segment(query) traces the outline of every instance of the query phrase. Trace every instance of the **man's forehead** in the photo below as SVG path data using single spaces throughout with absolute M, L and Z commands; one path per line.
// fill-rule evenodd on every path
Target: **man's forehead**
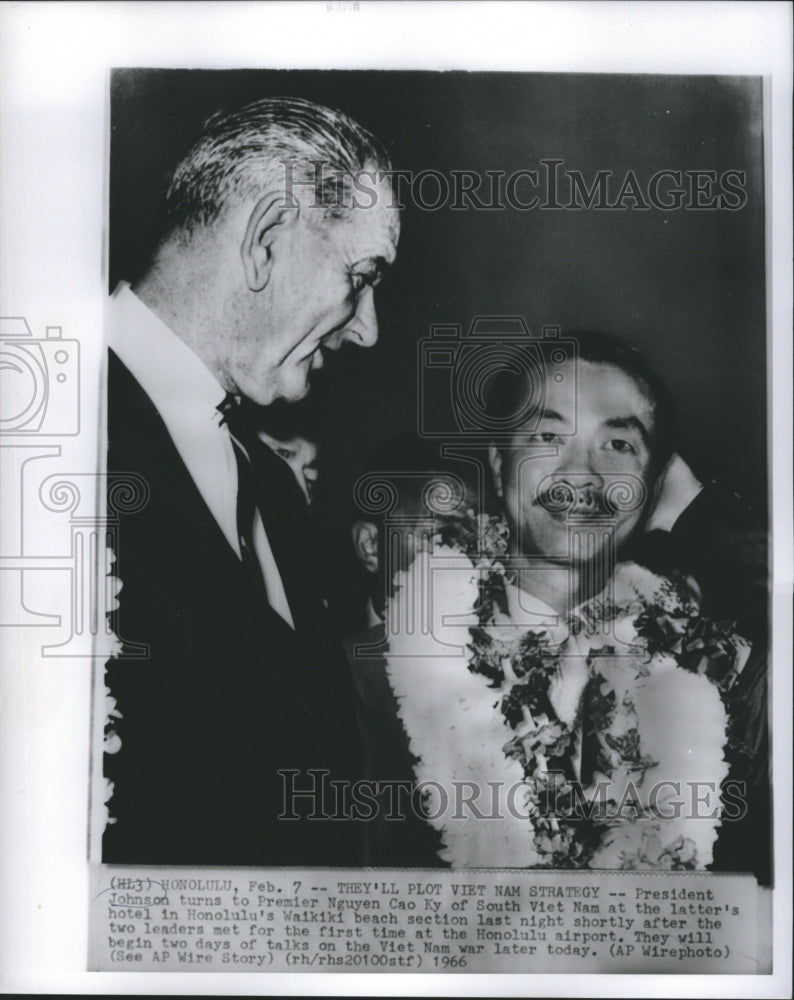
M 399 239 L 401 224 L 401 217 L 398 209 L 394 206 L 385 208 L 387 222 L 388 234 L 390 240 L 396 249 Z
M 348 220 L 350 224 L 349 233 L 355 245 L 356 254 L 360 257 L 382 258 L 387 265 L 394 262 L 400 231 L 400 217 L 398 209 L 388 206 L 383 200 L 370 207 L 362 206 L 353 208 Z
M 655 407 L 645 386 L 632 375 L 611 364 L 577 359 L 566 363 L 563 367 L 568 369 L 559 381 L 549 372 L 545 378 L 542 402 L 546 407 L 569 416 L 571 409 L 585 407 L 589 410 L 595 410 L 606 419 L 612 416 L 618 417 L 635 416 L 645 421 L 652 421 Z

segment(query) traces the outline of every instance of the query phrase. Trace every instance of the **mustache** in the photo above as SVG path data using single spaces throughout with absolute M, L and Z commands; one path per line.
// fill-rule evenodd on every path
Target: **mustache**
M 532 505 L 542 508 L 551 513 L 572 513 L 599 516 L 632 512 L 640 509 L 648 497 L 646 486 L 640 477 L 626 472 L 616 475 L 605 474 L 595 477 L 583 474 L 578 483 L 575 474 L 562 478 L 547 477 L 539 483 Z
M 595 486 L 590 483 L 579 486 L 563 480 L 549 484 L 545 489 L 540 489 L 532 502 L 533 506 L 540 507 L 552 513 L 572 512 L 581 513 L 604 514 L 612 513 L 612 509 L 605 500 L 603 489 Z

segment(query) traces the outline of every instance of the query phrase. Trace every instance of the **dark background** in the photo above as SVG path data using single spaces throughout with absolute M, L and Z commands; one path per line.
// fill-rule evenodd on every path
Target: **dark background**
M 631 168 L 644 186 L 658 170 L 746 170 L 748 202 L 740 211 L 579 210 L 427 211 L 407 202 L 397 263 L 377 293 L 381 337 L 373 350 L 346 349 L 320 373 L 310 400 L 326 436 L 315 514 L 322 525 L 343 537 L 349 518 L 351 485 L 372 446 L 393 433 L 417 425 L 417 345 L 433 323 L 468 323 L 477 314 L 521 314 L 536 334 L 542 324 L 559 324 L 563 330 L 606 329 L 640 346 L 671 387 L 679 411 L 683 453 L 701 478 L 715 478 L 727 491 L 739 491 L 761 520 L 766 517 L 767 491 L 764 217 L 760 78 L 426 72 L 116 70 L 111 81 L 109 285 L 138 277 L 154 244 L 167 177 L 211 113 L 269 95 L 290 94 L 341 108 L 377 135 L 390 151 L 396 170 L 537 170 L 541 159 L 558 158 L 590 182 L 598 170 L 612 170 L 618 183 Z

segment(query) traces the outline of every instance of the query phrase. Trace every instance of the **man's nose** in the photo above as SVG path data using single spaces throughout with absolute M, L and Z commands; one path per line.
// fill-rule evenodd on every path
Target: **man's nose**
M 565 479 L 573 486 L 577 488 L 590 487 L 598 489 L 603 488 L 603 480 L 598 470 L 596 461 L 592 451 L 585 443 L 578 443 L 574 437 L 567 446 L 562 448 L 557 467 L 555 471 L 557 478 Z
M 374 297 L 374 288 L 366 287 L 360 294 L 355 315 L 346 330 L 346 339 L 363 347 L 370 347 L 376 344 L 378 337 L 378 325 Z

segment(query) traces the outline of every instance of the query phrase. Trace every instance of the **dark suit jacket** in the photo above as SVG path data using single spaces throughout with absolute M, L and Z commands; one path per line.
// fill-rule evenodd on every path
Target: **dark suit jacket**
M 378 811 L 368 822 L 362 823 L 365 849 L 365 864 L 374 867 L 446 867 L 436 853 L 441 846 L 439 835 L 418 813 L 418 803 L 412 801 L 411 790 L 415 785 L 414 765 L 416 760 L 409 747 L 408 738 L 398 714 L 398 703 L 387 678 L 385 658 L 377 653 L 385 638 L 385 626 L 377 625 L 345 641 L 345 648 L 352 669 L 357 698 L 357 713 L 365 755 L 364 775 L 367 780 L 378 784 L 374 795 Z M 396 783 L 401 783 L 403 790 L 399 791 Z
M 356 864 L 359 860 L 357 831 L 346 823 L 283 819 L 285 789 L 313 787 L 307 769 L 327 769 L 335 779 L 359 778 L 361 762 L 354 715 L 352 684 L 342 651 L 329 640 L 319 609 L 315 628 L 296 634 L 265 602 L 204 503 L 151 401 L 121 362 L 110 353 L 108 474 L 132 472 L 145 479 L 151 495 L 143 510 L 120 516 L 114 572 L 123 582 L 112 624 L 123 642 L 148 644 L 147 657 L 113 659 L 106 664 L 106 682 L 121 714 L 114 727 L 122 741 L 119 752 L 105 755 L 105 774 L 115 784 L 102 848 L 104 862 L 265 865 Z M 296 801 L 296 812 L 312 811 L 318 797 Z M 293 780 L 278 773 L 286 768 L 300 772 Z
M 740 818 L 723 820 L 715 849 L 712 870 L 754 873 L 762 884 L 770 884 L 772 876 L 771 805 L 768 717 L 768 584 L 767 535 L 737 500 L 723 495 L 713 484 L 706 487 L 680 517 L 670 533 L 658 531 L 638 536 L 630 556 L 656 572 L 667 575 L 680 571 L 693 575 L 702 590 L 702 612 L 711 619 L 733 621 L 738 632 L 752 642 L 752 653 L 739 678 L 725 699 L 730 718 L 729 741 L 726 755 L 730 768 L 728 781 L 741 784 L 745 812 Z

